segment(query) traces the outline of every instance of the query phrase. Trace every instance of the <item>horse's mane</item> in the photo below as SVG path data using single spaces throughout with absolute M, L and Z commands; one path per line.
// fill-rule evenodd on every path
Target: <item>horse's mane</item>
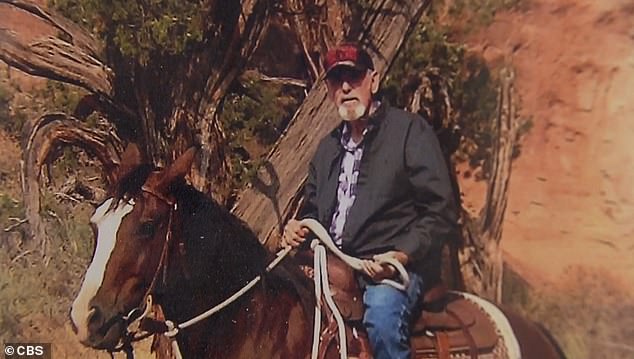
M 155 170 L 154 166 L 147 164 L 142 164 L 132 170 L 118 181 L 112 190 L 110 194 L 113 199 L 109 209 L 111 209 L 119 205 L 122 200 L 128 200 L 137 196 L 141 191 L 143 185 L 147 180 L 152 171 Z

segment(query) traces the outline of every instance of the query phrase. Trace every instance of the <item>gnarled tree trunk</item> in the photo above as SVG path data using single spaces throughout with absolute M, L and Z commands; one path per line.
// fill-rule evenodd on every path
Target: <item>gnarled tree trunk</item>
M 460 254 L 461 266 L 467 288 L 474 293 L 499 303 L 502 297 L 503 263 L 500 245 L 502 234 L 502 227 L 507 204 L 513 156 L 513 152 L 518 140 L 519 119 L 517 115 L 514 88 L 514 71 L 510 68 L 504 68 L 500 74 L 501 85 L 499 91 L 497 116 L 494 127 L 496 132 L 493 152 L 492 165 L 485 203 L 480 218 L 473 219 L 464 210 L 462 216 L 465 221 L 463 228 L 465 242 Z

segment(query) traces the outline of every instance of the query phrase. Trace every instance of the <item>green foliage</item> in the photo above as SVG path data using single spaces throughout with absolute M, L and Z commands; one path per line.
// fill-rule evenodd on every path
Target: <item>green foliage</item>
M 73 113 L 78 103 L 86 93 L 85 91 L 75 86 L 62 83 L 56 81 L 48 80 L 44 88 L 37 90 L 36 97 L 45 100 L 42 104 L 42 109 L 47 112 L 59 111 L 69 114 Z
M 201 2 L 197 1 L 164 0 L 136 1 L 115 0 L 111 1 L 87 0 L 51 0 L 50 5 L 75 22 L 89 29 L 110 44 L 114 44 L 124 54 L 145 63 L 155 54 L 178 54 L 184 51 L 189 43 L 201 41 L 203 36 L 203 22 L 206 12 Z
M 385 79 L 384 88 L 385 96 L 389 102 L 400 107 L 406 107 L 406 98 L 402 90 L 408 80 L 432 69 L 447 85 L 449 100 L 452 106 L 452 116 L 450 120 L 461 127 L 462 140 L 454 157 L 459 161 L 468 161 L 472 168 L 483 168 L 482 175 L 487 173 L 492 142 L 492 121 L 495 117 L 497 108 L 497 80 L 492 74 L 486 63 L 479 57 L 467 54 L 462 44 L 453 42 L 449 38 L 447 29 L 435 24 L 433 20 L 423 19 L 402 49 Z
M 225 100 L 221 117 L 222 124 L 227 136 L 228 145 L 231 150 L 230 156 L 233 169 L 233 188 L 240 188 L 252 179 L 261 163 L 261 157 L 268 151 L 284 130 L 295 110 L 303 97 L 302 93 L 295 88 L 258 80 L 254 76 L 244 75 L 241 84 L 243 88 L 237 93 L 229 93 Z
M 468 160 L 471 168 L 483 167 L 483 175 L 487 174 L 489 169 L 491 152 L 494 139 L 494 119 L 497 115 L 497 109 L 498 97 L 497 93 L 498 81 L 493 76 L 487 65 L 481 58 L 472 57 L 467 60 L 462 82 L 457 86 L 455 94 L 459 112 L 458 122 L 462 130 L 463 138 L 461 149 L 455 156 L 460 160 Z
M 433 68 L 438 68 L 440 74 L 451 85 L 460 81 L 465 53 L 464 47 L 460 44 L 451 42 L 448 38 L 447 31 L 425 17 L 418 25 L 414 33 L 410 36 L 397 57 L 385 78 L 383 87 L 388 99 L 395 105 L 402 107 L 406 106 L 401 89 L 404 82 L 411 76 L 420 74 L 424 69 Z

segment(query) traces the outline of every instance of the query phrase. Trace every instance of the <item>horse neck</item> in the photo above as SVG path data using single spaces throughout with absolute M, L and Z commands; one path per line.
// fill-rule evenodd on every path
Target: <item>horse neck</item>
M 173 309 L 179 317 L 190 315 L 190 311 L 201 311 L 194 302 L 200 300 L 210 307 L 225 299 L 241 288 L 244 284 L 262 272 L 265 265 L 267 253 L 247 227 L 234 216 L 201 193 L 185 185 L 177 191 L 178 208 L 173 225 L 168 267 L 169 274 L 164 291 L 166 307 L 179 306 Z
M 178 205 L 182 209 L 175 224 L 170 253 L 169 274 L 162 300 L 167 319 L 181 323 L 209 309 L 234 294 L 248 282 L 264 272 L 264 268 L 270 257 L 247 227 L 229 213 L 214 203 L 197 197 L 189 198 L 194 195 L 188 191 L 187 200 L 189 207 Z M 218 355 L 230 352 L 239 354 L 224 357 L 240 357 L 244 347 L 256 343 L 263 332 L 285 328 L 285 321 L 292 317 L 302 317 L 298 322 L 302 329 L 311 329 L 297 294 L 298 289 L 293 280 L 297 279 L 295 268 L 286 265 L 275 270 L 284 277 L 293 279 L 280 280 L 278 276 L 259 284 L 233 304 L 200 323 L 184 331 L 182 337 L 195 356 L 204 351 L 215 351 Z M 209 345 L 210 337 L 216 345 Z M 281 334 L 276 337 L 287 338 Z M 202 344 L 208 349 L 200 348 Z

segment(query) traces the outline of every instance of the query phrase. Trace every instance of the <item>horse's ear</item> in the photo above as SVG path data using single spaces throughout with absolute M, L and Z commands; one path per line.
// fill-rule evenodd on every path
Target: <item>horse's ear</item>
M 145 162 L 145 158 L 142 152 L 136 143 L 129 143 L 124 151 L 121 156 L 121 160 L 119 165 L 114 171 L 111 177 L 113 182 L 116 183 L 129 174 L 135 169 Z
M 189 173 L 195 157 L 197 150 L 195 147 L 190 147 L 187 151 L 180 156 L 165 170 L 161 180 L 160 188 L 165 190 L 173 183 L 177 180 L 185 177 Z

